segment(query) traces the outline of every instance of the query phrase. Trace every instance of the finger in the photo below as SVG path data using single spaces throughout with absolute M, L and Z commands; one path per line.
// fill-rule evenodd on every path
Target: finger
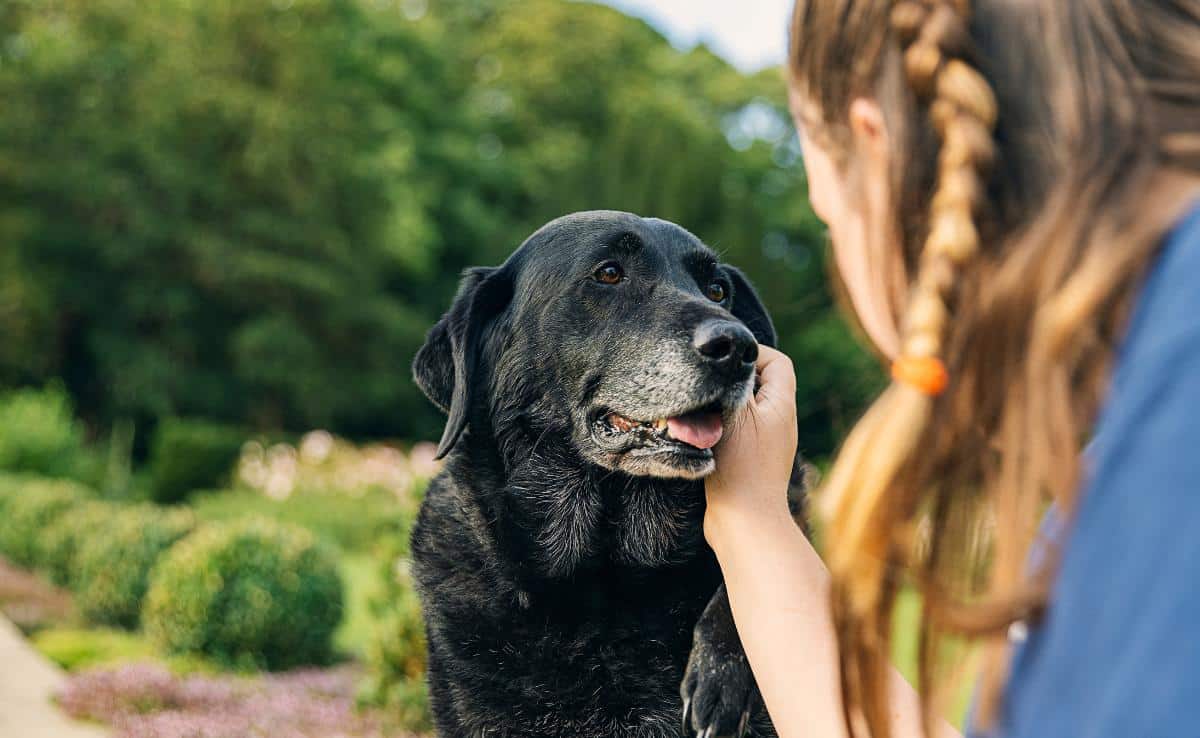
M 758 399 L 776 399 L 788 397 L 794 397 L 796 385 L 794 368 L 791 361 L 784 353 L 768 347 L 760 345 L 756 367 L 761 383 L 757 393 Z

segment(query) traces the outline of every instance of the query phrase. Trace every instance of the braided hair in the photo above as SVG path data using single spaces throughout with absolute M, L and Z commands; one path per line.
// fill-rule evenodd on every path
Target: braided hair
M 1001 0 L 794 0 L 788 71 L 806 129 L 844 167 L 853 148 L 846 116 L 855 98 L 872 97 L 883 109 L 891 144 L 895 227 L 910 292 L 893 308 L 902 343 L 890 384 L 847 438 L 816 502 L 827 523 L 824 532 L 847 727 L 866 727 L 875 738 L 887 738 L 891 619 L 900 589 L 910 575 L 923 592 L 919 676 L 927 733 L 935 716 L 934 672 L 946 683 L 956 636 L 984 639 L 984 677 L 977 716 L 994 716 L 1005 667 L 1004 632 L 1015 621 L 1037 615 L 1048 599 L 1055 561 L 1053 549 L 1036 572 L 1026 570 L 1025 557 L 1047 499 L 1070 517 L 1081 477 L 1078 453 L 1099 409 L 1123 325 L 1161 237 L 1190 201 L 1188 186 L 1200 171 L 1200 0 L 1142 0 L 1133 14 L 1124 0 L 1012 2 Z
M 940 144 L 928 229 L 902 326 L 902 353 L 893 366 L 894 381 L 849 436 L 819 501 L 828 521 L 828 563 L 834 578 L 834 607 L 844 639 L 868 646 L 866 657 L 848 662 L 843 648 L 843 690 L 861 708 L 873 736 L 886 736 L 886 706 L 863 689 L 863 683 L 882 681 L 877 673 L 890 663 L 878 637 L 876 616 L 890 596 L 889 549 L 897 543 L 885 507 L 906 502 L 888 495 L 923 437 L 936 401 L 949 379 L 942 363 L 945 336 L 961 273 L 980 252 L 980 236 L 974 218 L 985 205 L 986 175 L 995 155 L 992 135 L 998 108 L 990 85 L 970 63 L 970 37 L 965 25 L 966 2 L 943 0 L 900 0 L 890 12 L 891 27 L 903 51 L 903 65 L 909 85 L 936 130 Z

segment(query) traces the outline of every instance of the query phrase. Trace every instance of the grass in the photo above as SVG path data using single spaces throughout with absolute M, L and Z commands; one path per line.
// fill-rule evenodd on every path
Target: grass
M 201 521 L 228 521 L 258 515 L 307 528 L 323 539 L 347 552 L 367 553 L 379 538 L 398 529 L 403 513 L 401 505 L 392 494 L 381 491 L 368 493 L 358 497 L 336 494 L 297 494 L 283 500 L 275 500 L 253 491 L 243 489 L 195 493 L 189 503 Z
M 919 627 L 921 612 L 921 597 L 915 590 L 905 589 L 898 596 L 893 618 L 892 661 L 907 680 L 916 687 L 918 678 L 919 638 Z M 945 717 L 958 727 L 962 727 L 973 697 L 975 689 L 974 679 L 967 678 L 961 681 L 950 697 L 950 711 Z M 973 675 L 973 671 L 967 670 L 966 675 Z
M 199 656 L 168 656 L 140 633 L 104 628 L 55 627 L 36 632 L 30 641 L 41 654 L 67 671 L 152 661 L 164 664 L 177 674 L 214 673 L 220 668 Z
M 342 621 L 334 635 L 334 644 L 337 651 L 360 659 L 364 658 L 370 638 L 371 618 L 369 608 L 370 600 L 378 590 L 379 563 L 370 555 L 345 553 L 341 558 L 340 569 L 345 586 L 345 609 Z

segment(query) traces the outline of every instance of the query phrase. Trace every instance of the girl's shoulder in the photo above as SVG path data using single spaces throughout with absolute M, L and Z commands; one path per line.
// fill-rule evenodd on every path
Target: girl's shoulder
M 1015 657 L 1006 706 L 1006 738 L 1058 735 L 1101 737 L 1193 735 L 1200 720 L 1200 587 L 1195 583 L 1200 561 L 1200 207 L 1195 209 L 1169 234 L 1142 291 L 1117 362 L 1113 384 L 1084 465 L 1087 480 L 1075 514 L 1060 539 L 1061 561 L 1047 614 Z
M 1164 238 L 1160 252 L 1142 288 L 1116 367 L 1116 379 L 1122 379 L 1127 372 L 1141 364 L 1140 360 L 1157 351 L 1170 348 L 1177 340 L 1200 330 L 1200 203 L 1197 203 Z

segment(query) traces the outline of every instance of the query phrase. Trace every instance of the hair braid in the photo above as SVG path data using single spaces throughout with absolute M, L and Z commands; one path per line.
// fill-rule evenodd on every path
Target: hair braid
M 970 64 L 971 38 L 966 24 L 967 2 L 950 0 L 899 0 L 892 8 L 889 22 L 903 52 L 904 70 L 917 101 L 926 108 L 941 142 L 927 236 L 919 261 L 915 283 L 902 324 L 902 355 L 892 373 L 896 379 L 850 434 L 828 479 L 821 503 L 829 524 L 828 562 L 835 582 L 832 605 L 843 637 L 862 646 L 852 650 L 872 655 L 849 660 L 843 654 L 842 679 L 849 704 L 859 706 L 871 734 L 877 738 L 888 736 L 886 696 L 868 685 L 887 684 L 878 672 L 887 668 L 888 614 L 896 583 L 889 576 L 911 544 L 911 526 L 904 525 L 917 501 L 890 494 L 896 480 L 913 462 L 918 445 L 925 436 L 936 399 L 944 383 L 945 370 L 941 366 L 949 318 L 963 270 L 981 249 L 975 220 L 985 202 L 986 175 L 995 155 L 992 135 L 997 117 L 997 101 L 985 77 Z M 942 369 L 943 383 L 921 387 L 899 372 L 902 362 L 923 362 Z

